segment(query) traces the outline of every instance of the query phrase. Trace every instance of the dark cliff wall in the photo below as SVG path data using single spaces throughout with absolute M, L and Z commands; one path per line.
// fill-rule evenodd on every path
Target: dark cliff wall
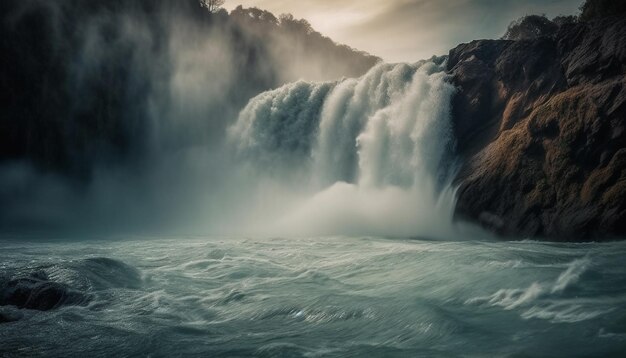
M 560 240 L 608 239 L 626 235 L 626 18 L 600 19 L 563 25 L 553 36 L 521 41 L 487 40 L 460 45 L 450 52 L 448 68 L 460 90 L 453 102 L 453 114 L 459 152 L 466 162 L 457 179 L 460 186 L 457 216 L 478 222 L 502 235 L 509 237 L 543 237 Z

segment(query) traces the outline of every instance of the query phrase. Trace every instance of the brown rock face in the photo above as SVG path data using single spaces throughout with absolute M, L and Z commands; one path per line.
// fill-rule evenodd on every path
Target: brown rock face
M 626 19 L 614 18 L 563 26 L 554 37 L 523 41 L 484 40 L 461 45 L 450 52 L 448 68 L 460 90 L 453 102 L 453 116 L 459 152 L 466 162 L 458 177 L 459 189 L 457 216 L 478 222 L 504 236 L 522 238 L 531 236 L 560 240 L 606 240 L 626 237 Z

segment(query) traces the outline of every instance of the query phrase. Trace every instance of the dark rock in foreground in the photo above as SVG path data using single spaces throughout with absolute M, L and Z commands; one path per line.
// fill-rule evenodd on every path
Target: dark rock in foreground
M 6 306 L 21 309 L 29 309 L 43 311 L 51 310 L 66 306 L 85 305 L 93 301 L 95 292 L 113 289 L 136 289 L 141 287 L 142 281 L 140 272 L 133 267 L 117 260 L 101 257 L 94 257 L 67 262 L 55 263 L 33 268 L 22 268 L 16 273 L 4 273 L 5 278 L 0 274 L 0 307 Z M 14 311 L 0 311 L 0 322 L 14 320 Z
M 1 284 L 0 289 L 0 306 L 14 306 L 21 309 L 31 309 L 35 310 L 46 311 L 58 308 L 62 306 L 83 304 L 89 301 L 89 297 L 81 292 L 72 289 L 66 285 L 50 281 L 43 274 L 35 273 L 26 277 L 18 278 L 10 280 Z M 13 315 L 2 314 L 0 321 L 11 322 Z
M 626 235 L 626 18 L 610 18 L 600 20 L 564 25 L 554 36 L 522 41 L 484 40 L 461 45 L 450 52 L 448 68 L 460 90 L 453 102 L 453 116 L 459 151 L 465 163 L 457 181 L 460 185 L 457 216 L 480 223 L 501 235 L 509 237 L 543 237 L 560 240 L 604 240 Z

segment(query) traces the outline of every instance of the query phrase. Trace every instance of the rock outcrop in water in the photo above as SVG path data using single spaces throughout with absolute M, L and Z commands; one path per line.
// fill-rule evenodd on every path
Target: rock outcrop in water
M 607 239 L 626 234 L 626 18 L 610 17 L 565 24 L 552 36 L 517 41 L 499 40 L 483 40 L 461 45 L 450 51 L 448 69 L 459 89 L 453 104 L 453 117 L 459 152 L 465 163 L 458 177 L 459 188 L 457 216 L 475 221 L 506 237 L 544 237 L 561 240 Z
M 24 267 L 15 271 L 5 270 L 0 270 L 0 323 L 19 320 L 22 316 L 21 309 L 44 311 L 52 310 L 67 306 L 86 305 L 93 302 L 99 292 L 115 289 L 139 289 L 142 284 L 142 278 L 140 272 L 132 266 L 113 259 L 96 257 L 56 263 L 51 263 L 37 267 Z
M 74 305 L 84 303 L 88 301 L 89 297 L 83 293 L 72 289 L 67 285 L 49 280 L 45 274 L 40 272 L 36 272 L 28 276 L 14 279 L 4 283 L 0 287 L 0 306 L 14 306 L 18 308 L 46 311 L 68 305 Z M 7 315 L 2 315 L 6 318 L 0 320 L 11 321 L 13 316 Z

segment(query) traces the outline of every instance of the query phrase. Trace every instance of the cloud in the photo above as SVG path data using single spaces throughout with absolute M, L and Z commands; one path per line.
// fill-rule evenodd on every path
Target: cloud
M 232 9 L 240 3 L 245 7 L 256 6 L 277 13 L 289 12 L 296 16 L 308 19 L 317 30 L 337 41 L 369 52 L 391 62 L 413 61 L 447 53 L 449 49 L 460 43 L 482 38 L 498 38 L 504 33 L 509 23 L 513 20 L 527 14 L 545 14 L 549 17 L 576 13 L 582 0 L 425 0 L 303 0 L 299 1 L 277 0 L 241 0 L 228 2 L 227 8 Z

